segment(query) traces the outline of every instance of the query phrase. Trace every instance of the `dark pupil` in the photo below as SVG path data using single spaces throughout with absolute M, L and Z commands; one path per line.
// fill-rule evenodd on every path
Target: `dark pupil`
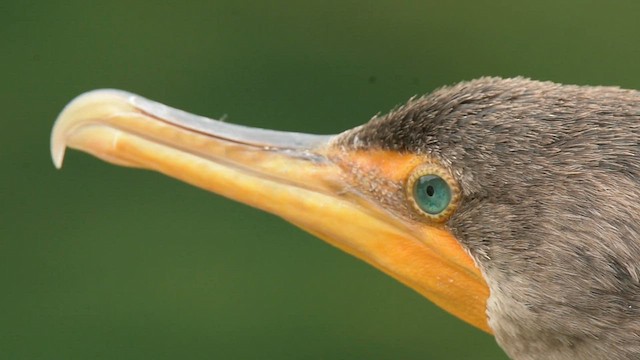
M 429 185 L 426 189 L 426 191 L 427 195 L 432 196 L 433 196 L 435 191 L 433 186 Z

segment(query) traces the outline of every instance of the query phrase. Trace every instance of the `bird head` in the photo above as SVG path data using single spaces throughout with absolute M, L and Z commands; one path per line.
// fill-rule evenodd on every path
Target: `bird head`
M 82 150 L 115 164 L 154 170 L 283 217 L 300 227 L 389 274 L 463 320 L 495 336 L 507 353 L 514 358 L 583 358 L 590 354 L 640 352 L 638 344 L 640 305 L 640 244 L 637 240 L 640 220 L 640 191 L 636 185 L 639 173 L 640 97 L 638 92 L 607 87 L 579 87 L 522 79 L 484 78 L 433 91 L 341 134 L 321 136 L 249 128 L 200 117 L 124 92 L 104 89 L 82 95 L 68 105 L 57 120 L 52 133 L 52 155 L 59 168 L 67 146 Z

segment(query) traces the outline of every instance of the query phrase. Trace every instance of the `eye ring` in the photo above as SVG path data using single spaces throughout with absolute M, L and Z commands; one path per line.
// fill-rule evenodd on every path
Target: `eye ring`
M 407 197 L 415 210 L 433 222 L 444 222 L 451 216 L 457 207 L 460 196 L 460 188 L 457 182 L 449 172 L 441 165 L 434 163 L 427 163 L 416 168 L 407 180 L 406 192 Z

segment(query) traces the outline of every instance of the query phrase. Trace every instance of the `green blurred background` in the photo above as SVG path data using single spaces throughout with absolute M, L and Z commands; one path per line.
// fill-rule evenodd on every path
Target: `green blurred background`
M 49 156 L 49 132 L 56 115 L 67 102 L 85 90 L 107 87 L 126 89 L 192 112 L 215 117 L 228 115 L 228 121 L 262 127 L 318 133 L 335 133 L 362 123 L 375 114 L 442 85 L 486 75 L 523 76 L 566 83 L 615 85 L 640 89 L 640 1 L 475 1 L 247 2 L 231 1 L 169 2 L 5 1 L 0 4 L 1 123 L 0 142 L 0 359 L 505 359 L 492 338 L 452 317 L 404 286 L 277 218 L 153 173 L 111 166 L 79 152 L 69 152 L 64 171 L 55 171 Z

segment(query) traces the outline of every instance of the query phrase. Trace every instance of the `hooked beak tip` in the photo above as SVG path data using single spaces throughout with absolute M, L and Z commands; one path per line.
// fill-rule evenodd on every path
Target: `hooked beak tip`
M 65 106 L 55 121 L 52 129 L 50 143 L 50 150 L 53 163 L 56 168 L 60 169 L 63 163 L 68 137 L 75 130 L 76 126 L 80 120 L 86 121 L 87 118 L 92 119 L 97 119 L 103 114 L 109 112 L 130 110 L 133 106 L 135 95 L 124 91 L 112 89 L 98 89 L 81 94 L 75 98 Z M 104 99 L 116 100 L 109 102 L 110 106 L 106 109 Z

